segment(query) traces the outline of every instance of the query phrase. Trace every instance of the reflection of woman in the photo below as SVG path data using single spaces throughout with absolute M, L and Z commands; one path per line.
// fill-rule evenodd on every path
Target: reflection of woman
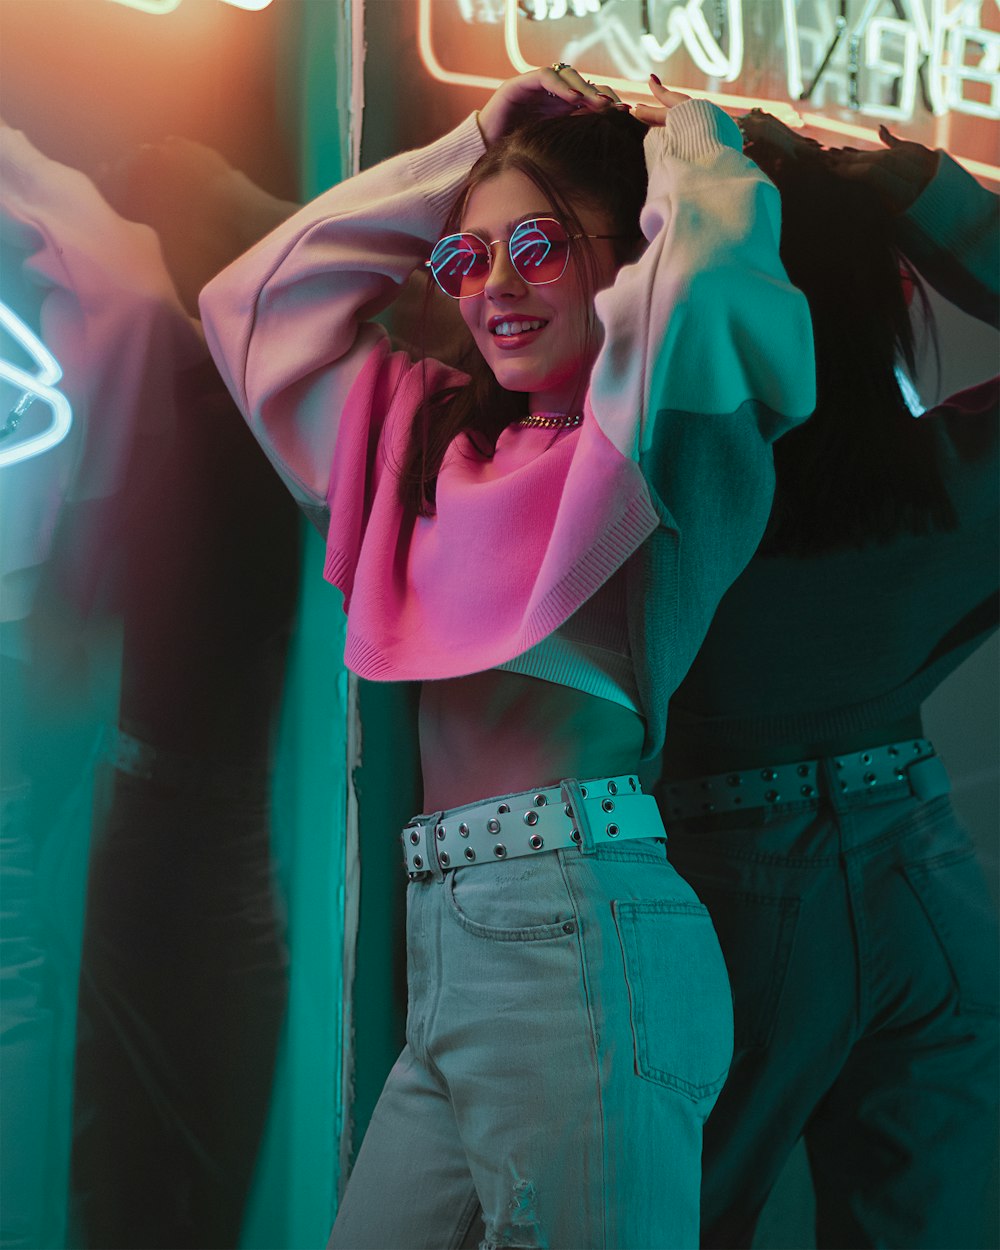
M 478 1197 L 491 1244 L 695 1245 L 701 1126 L 727 1070 L 729 998 L 713 934 L 698 900 L 666 864 L 654 807 L 637 786 L 639 758 L 660 746 L 665 700 L 701 637 L 717 598 L 756 545 L 771 501 L 771 438 L 812 407 L 806 307 L 777 264 L 774 190 L 740 153 L 738 131 L 716 108 L 656 89 L 658 103 L 636 109 L 649 133 L 565 65 L 510 79 L 478 114 L 426 149 L 402 155 L 324 194 L 208 287 L 201 302 L 210 341 L 238 401 L 297 496 L 328 533 L 327 575 L 346 595 L 349 664 L 364 677 L 423 681 L 420 732 L 427 812 L 404 831 L 409 884 L 409 1039 L 377 1106 L 331 1239 L 335 1247 L 453 1245 Z M 383 331 L 370 320 L 430 252 L 433 277 L 459 305 L 471 338 L 467 374 L 391 352 Z M 670 1001 L 642 997 L 666 978 Z
M 887 151 L 825 153 L 761 114 L 745 121 L 749 153 L 778 183 L 783 203 L 782 255 L 790 275 L 809 297 L 815 328 L 819 393 L 816 416 L 775 448 L 778 478 L 774 516 L 760 552 L 724 598 L 700 654 L 672 702 L 660 799 L 670 834 L 670 859 L 710 907 L 736 994 L 736 1054 L 731 1075 L 706 1130 L 703 1218 L 705 1245 L 748 1247 L 761 1208 L 793 1144 L 804 1135 L 816 1189 L 819 1246 L 979 1246 L 984 1192 L 996 1143 L 996 924 L 986 887 L 948 798 L 948 777 L 921 729 L 920 703 L 997 625 L 997 383 L 958 395 L 915 421 L 905 405 L 895 371 L 897 351 L 912 365 L 909 262 L 964 311 L 996 324 L 997 201 L 945 155 L 886 136 Z
M 146 184 L 159 162 L 157 220 L 138 225 L 125 195 L 114 196 L 116 212 L 87 177 L 38 153 L 21 132 L 0 129 L 0 229 L 25 299 L 63 369 L 77 424 L 53 456 L 12 466 L 19 490 L 4 490 L 3 605 L 11 621 L 2 629 L 3 925 L 3 1246 L 65 1245 L 52 1223 L 64 1206 L 65 1176 L 52 1139 L 71 1112 L 45 1114 L 63 1071 L 75 1077 L 74 1241 L 101 1247 L 236 1245 L 262 1133 L 287 988 L 286 957 L 271 879 L 268 762 L 295 589 L 297 519 L 225 391 L 150 227 L 187 221 L 188 246 L 171 253 L 205 278 L 227 244 L 268 217 L 271 225 L 289 212 L 200 146 L 179 141 L 143 155 Z M 95 600 L 105 609 L 109 580 L 122 626 L 119 725 L 96 812 L 89 810 L 94 748 L 67 752 L 65 721 L 87 721 L 68 679 L 116 692 L 120 672 L 102 672 L 86 644 Z M 90 841 L 75 1071 L 70 1040 L 53 1060 L 65 1024 L 52 1002 L 62 989 L 71 1036 L 77 967 L 62 951 L 79 949 L 62 881 L 67 861 L 84 861 Z M 204 173 L 231 187 L 225 227 L 208 243 L 191 218 L 220 222 Z M 68 932 L 53 934 L 52 914 Z
M 0 786 L 2 934 L 0 945 L 0 1069 L 3 1079 L 3 1130 L 0 1136 L 0 1243 L 13 1249 L 65 1244 L 65 1173 L 68 1154 L 73 1030 L 78 935 L 70 919 L 80 902 L 64 878 L 90 831 L 87 776 L 94 748 L 90 711 L 95 662 L 85 619 L 98 586 L 107 588 L 108 522 L 119 502 L 129 459 L 148 436 L 162 437 L 169 414 L 172 370 L 205 359 L 205 347 L 177 300 L 151 231 L 118 218 L 84 175 L 44 156 L 21 131 L 0 124 L 0 295 L 54 354 L 64 374 L 58 386 L 70 401 L 74 422 L 64 440 L 38 454 L 0 466 L 0 683 Z M 41 401 L 28 409 L 18 427 L 3 409 L 1 450 L 7 454 L 41 431 L 51 415 Z M 6 334 L 0 350 L 12 364 L 27 364 Z

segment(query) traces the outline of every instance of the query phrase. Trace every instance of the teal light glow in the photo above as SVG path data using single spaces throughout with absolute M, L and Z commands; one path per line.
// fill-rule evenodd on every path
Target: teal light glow
M 41 341 L 7 305 L 0 301 L 0 324 L 38 364 L 39 372 L 33 375 L 0 357 L 0 380 L 7 381 L 21 393 L 21 399 L 8 418 L 7 429 L 11 429 L 11 417 L 23 415 L 34 399 L 50 405 L 53 415 L 51 422 L 38 434 L 15 441 L 9 446 L 0 440 L 0 466 L 9 465 L 43 453 L 57 445 L 67 436 L 72 424 L 72 414 L 69 402 L 54 386 L 62 378 L 62 370 L 55 358 Z

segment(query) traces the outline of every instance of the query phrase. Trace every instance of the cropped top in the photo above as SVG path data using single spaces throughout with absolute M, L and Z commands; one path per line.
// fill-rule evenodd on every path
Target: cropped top
M 919 420 L 932 423 L 940 471 L 959 520 L 955 530 L 897 534 L 891 541 L 828 551 L 804 557 L 756 555 L 723 598 L 700 651 L 672 701 L 668 746 L 721 748 L 738 767 L 742 750 L 821 742 L 867 733 L 909 715 L 997 628 L 1000 569 L 1000 395 L 997 378 L 975 386 L 928 410 Z M 900 248 L 938 292 L 965 312 L 995 326 L 998 322 L 1000 200 L 942 152 L 937 173 L 896 227 Z
M 620 569 L 562 625 L 527 651 L 495 667 L 500 669 L 555 682 L 616 703 L 642 716 L 642 709 L 628 641 L 625 571 Z
M 435 516 L 412 516 L 399 502 L 397 474 L 417 411 L 428 394 L 465 381 L 464 375 L 432 359 L 410 360 L 374 319 L 427 257 L 483 141 L 473 116 L 428 147 L 394 157 L 326 191 L 215 278 L 202 293 L 200 304 L 208 343 L 232 395 L 284 481 L 326 538 L 325 576 L 342 591 L 347 618 L 345 664 L 368 680 L 417 681 L 463 676 L 517 661 L 553 681 L 566 663 L 565 642 L 609 661 L 610 684 L 627 689 L 620 635 L 604 632 L 604 611 L 569 621 L 620 570 L 621 578 L 606 594 L 624 596 L 624 625 L 646 728 L 644 758 L 654 757 L 664 738 L 667 701 L 697 651 L 721 595 L 750 558 L 765 528 L 773 494 L 772 440 L 810 413 L 814 402 L 811 324 L 805 299 L 787 278 L 779 257 L 780 203 L 774 185 L 742 154 L 740 133 L 730 118 L 706 101 L 686 101 L 644 137 L 649 186 L 640 222 L 647 247 L 595 300 L 602 341 L 584 401 L 582 425 L 559 433 L 514 425 L 501 432 L 492 458 L 482 456 L 465 433 L 453 439 L 438 474 Z

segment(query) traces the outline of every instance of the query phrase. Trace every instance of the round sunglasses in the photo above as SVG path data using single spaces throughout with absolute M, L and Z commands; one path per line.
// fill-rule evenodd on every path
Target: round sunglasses
M 532 285 L 551 284 L 563 276 L 568 264 L 571 241 L 579 238 L 612 239 L 621 236 L 600 234 L 568 234 L 560 222 L 552 218 L 532 218 L 519 223 L 506 243 L 512 267 L 523 280 Z M 426 264 L 440 289 L 451 298 L 461 299 L 480 294 L 485 289 L 493 264 L 493 248 L 504 240 L 485 241 L 471 232 L 460 232 L 443 237 L 435 245 Z

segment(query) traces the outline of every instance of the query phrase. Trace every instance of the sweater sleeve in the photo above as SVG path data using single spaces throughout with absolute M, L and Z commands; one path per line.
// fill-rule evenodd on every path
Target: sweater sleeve
M 200 306 L 210 348 L 231 392 L 259 441 L 301 506 L 325 534 L 334 455 L 347 397 L 363 372 L 367 375 L 353 396 L 350 419 L 360 425 L 386 415 L 355 410 L 387 391 L 377 375 L 393 371 L 387 334 L 372 318 L 390 304 L 414 269 L 426 258 L 463 178 L 483 150 L 482 138 L 472 116 L 429 147 L 398 155 L 342 183 L 316 198 L 212 280 L 201 293 Z
M 780 202 L 776 188 L 742 152 L 738 127 L 722 111 L 705 101 L 689 101 L 670 110 L 665 127 L 651 129 L 645 140 L 650 185 L 641 224 L 649 245 L 638 262 L 622 270 L 614 286 L 598 296 L 597 307 L 607 336 L 593 374 L 591 401 L 597 420 L 622 453 L 638 460 L 661 520 L 632 596 L 645 602 L 646 632 L 631 639 L 640 672 L 649 670 L 646 705 L 665 702 L 697 652 L 720 597 L 752 557 L 765 528 L 775 487 L 771 441 L 811 414 L 815 404 L 815 373 L 811 321 L 805 296 L 790 283 L 779 256 Z M 662 713 L 654 705 L 651 722 L 659 722 Z
M 118 216 L 87 176 L 42 154 L 21 131 L 0 126 L 0 239 L 5 267 L 5 298 L 14 302 L 22 319 L 35 327 L 62 371 L 57 387 L 69 404 L 73 420 L 61 442 L 3 465 L 5 520 L 0 555 L 5 616 L 23 616 L 29 611 L 39 568 L 51 556 L 57 522 L 65 521 L 61 552 L 66 567 L 83 583 L 88 567 L 107 562 L 94 517 L 121 493 L 139 440 L 168 436 L 173 430 L 175 374 L 208 359 L 200 328 L 182 308 L 153 230 Z M 67 506 L 77 504 L 71 521 L 66 521 Z M 33 429 L 35 413 L 24 428 Z
M 942 150 L 935 175 L 907 211 L 898 218 L 897 235 L 901 249 L 940 294 L 963 311 L 995 327 L 1000 323 L 1000 301 L 998 295 L 1000 270 L 1000 198 L 982 187 L 971 175 Z

